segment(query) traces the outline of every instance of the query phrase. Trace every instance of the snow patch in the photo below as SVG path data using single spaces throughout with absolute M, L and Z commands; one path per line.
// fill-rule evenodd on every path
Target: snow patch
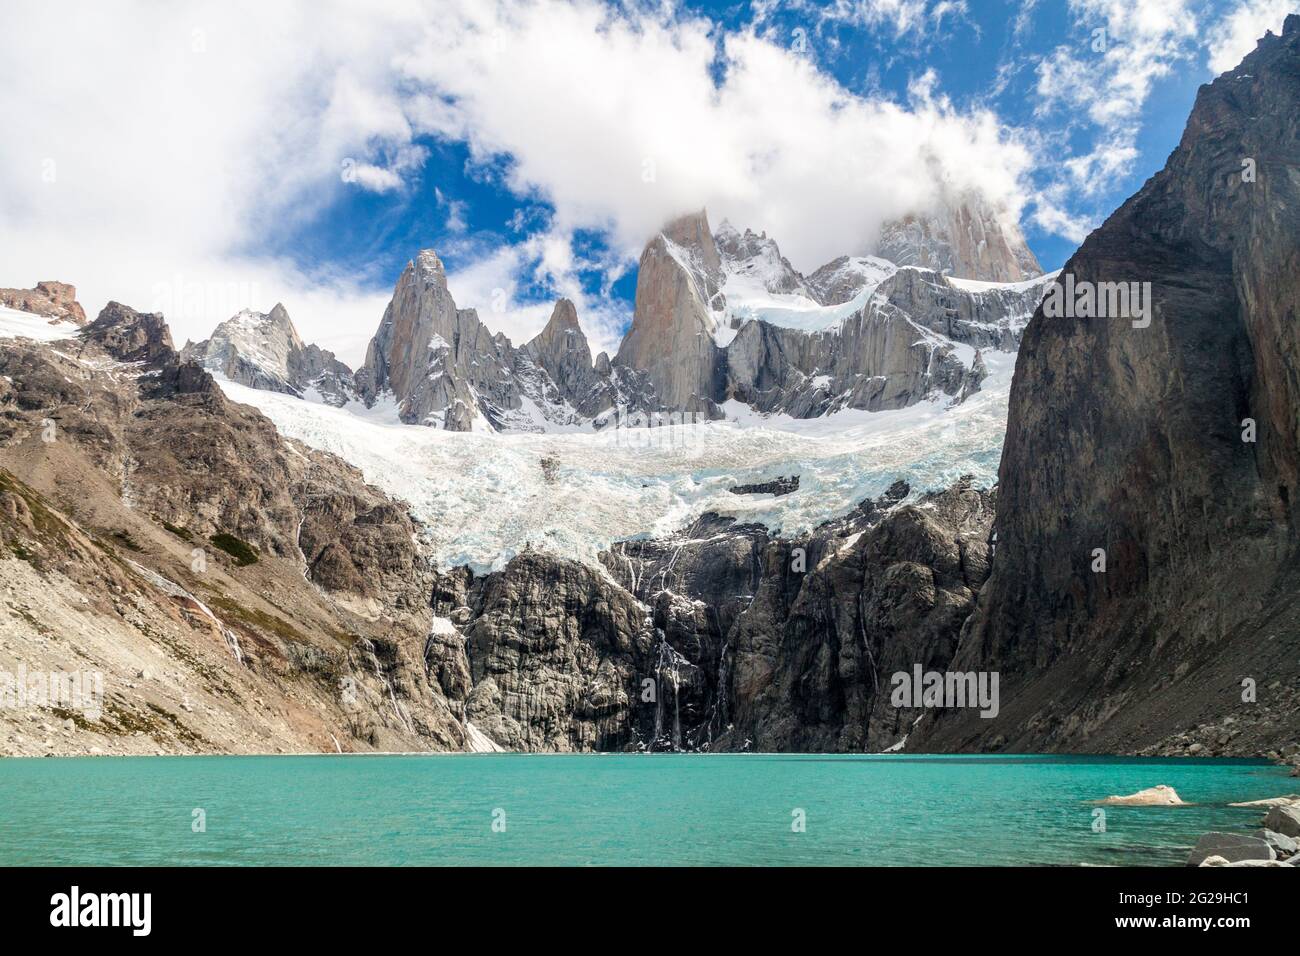
M 25 338 L 44 342 L 55 341 L 72 337 L 80 331 L 80 327 L 74 323 L 63 321 L 51 321 L 48 317 L 0 306 L 0 338 Z

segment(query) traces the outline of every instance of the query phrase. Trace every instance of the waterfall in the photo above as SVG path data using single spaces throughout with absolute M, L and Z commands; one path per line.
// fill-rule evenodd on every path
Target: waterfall
M 127 558 L 127 562 L 143 577 L 155 587 L 170 597 L 183 599 L 192 603 L 207 617 L 217 625 L 238 664 L 243 665 L 243 657 L 237 634 L 225 625 L 205 604 L 179 585 L 157 573 Z
M 374 645 L 370 639 L 362 637 L 359 641 L 364 647 L 368 655 L 376 677 L 387 691 L 395 713 L 403 726 L 408 732 L 414 734 L 414 729 L 396 697 L 392 684 L 386 676 L 374 650 Z

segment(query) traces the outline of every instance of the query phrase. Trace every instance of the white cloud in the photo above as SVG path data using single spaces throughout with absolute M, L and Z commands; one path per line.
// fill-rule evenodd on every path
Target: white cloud
M 1288 14 L 1300 12 L 1300 4 L 1295 0 L 1240 0 L 1233 9 L 1213 25 L 1207 33 L 1206 43 L 1209 53 L 1209 68 L 1216 75 L 1234 69 L 1247 54 L 1253 51 L 1258 41 L 1268 31 L 1280 35 L 1284 19 Z
M 1191 57 L 1199 25 L 1189 0 L 1069 0 L 1075 30 L 1071 43 L 1060 45 L 1039 62 L 1036 112 L 1042 117 L 1062 108 L 1084 114 L 1097 131 L 1097 138 L 1088 154 L 1068 158 L 1062 165 L 1083 195 L 1096 194 L 1112 186 L 1117 178 L 1130 172 L 1139 153 L 1136 147 L 1142 113 L 1155 82 L 1170 74 L 1176 62 Z
M 883 220 L 934 204 L 945 175 L 954 189 L 975 189 L 1017 218 L 1024 200 L 1022 181 L 1031 163 L 1028 151 L 989 111 L 960 112 L 922 83 L 909 105 L 852 96 L 795 51 L 748 32 L 728 34 L 719 46 L 709 21 L 613 12 L 597 3 L 540 2 L 503 8 L 467 0 L 443 5 L 441 25 L 404 64 L 412 80 L 431 92 L 415 124 L 444 136 L 467 139 L 478 156 L 511 155 L 508 183 L 518 194 L 538 194 L 554 204 L 558 229 L 609 228 L 619 248 L 632 255 L 665 220 L 680 212 L 706 205 L 712 218 L 768 231 L 796 266 L 808 270 L 842 253 L 866 249 Z M 872 15 L 910 17 L 902 5 L 885 5 Z M 713 73 L 719 55 L 726 67 L 719 85 Z
M 713 218 L 768 231 L 797 266 L 806 269 L 869 244 L 882 220 L 934 203 L 944 178 L 952 189 L 974 189 L 1018 219 L 1031 158 L 1028 149 L 988 110 L 960 111 L 923 82 L 907 104 L 852 96 L 796 52 L 748 32 L 721 35 L 712 23 L 641 4 L 610 9 L 591 0 L 486 3 L 481 0 L 385 0 L 377 3 L 131 2 L 62 5 L 14 0 L 0 5 L 0 128 L 13 131 L 0 154 L 0 286 L 57 278 L 74 283 L 92 314 L 111 298 L 145 308 L 166 300 L 176 338 L 200 338 L 239 308 L 284 302 L 305 335 L 357 362 L 396 277 L 368 272 L 319 275 L 280 257 L 248 254 L 314 219 L 348 188 L 394 193 L 419 187 L 423 134 L 466 139 L 481 163 L 509 153 L 508 184 L 517 194 L 543 198 L 556 207 L 548 228 L 455 273 L 457 302 L 480 308 L 491 326 L 498 318 L 483 293 L 540 279 L 556 292 L 574 297 L 593 344 L 608 348 L 623 316 L 579 287 L 571 237 L 577 229 L 610 230 L 615 252 L 602 266 L 616 273 L 668 217 L 704 204 Z M 932 28 L 962 14 L 961 4 L 879 0 L 835 7 L 899 31 Z M 538 329 L 550 307 L 514 307 L 511 291 L 498 325 L 519 342 Z M 448 234 L 465 224 L 465 209 L 448 203 Z M 714 84 L 719 55 L 726 75 Z
M 54 4 L 22 1 L 0 4 L 0 56 L 6 79 L 0 86 L 0 125 L 11 132 L 0 152 L 0 285 L 28 286 L 42 278 L 73 282 L 91 315 L 113 298 L 144 309 L 159 300 L 190 303 L 168 316 L 177 339 L 205 337 L 214 324 L 244 305 L 265 310 L 278 299 L 325 343 L 372 332 L 380 315 L 365 274 L 313 276 L 279 258 L 246 256 L 261 237 L 310 218 L 347 188 L 391 190 L 424 159 L 401 109 L 395 107 L 391 91 L 398 77 L 388 62 L 393 35 L 422 23 L 409 4 L 368 5 L 363 12 L 335 3 L 304 5 L 244 2 Z M 192 291 L 184 297 L 169 293 L 178 283 Z M 243 302 L 239 289 L 258 297 Z
M 891 29 L 896 40 L 910 32 L 921 32 L 925 30 L 928 13 L 926 0 L 834 0 L 825 5 L 797 4 L 802 8 L 817 11 L 820 22 L 840 22 L 868 28 L 886 27 Z M 932 14 L 935 20 L 940 20 L 956 6 L 964 11 L 965 3 L 942 2 L 935 5 L 935 10 Z

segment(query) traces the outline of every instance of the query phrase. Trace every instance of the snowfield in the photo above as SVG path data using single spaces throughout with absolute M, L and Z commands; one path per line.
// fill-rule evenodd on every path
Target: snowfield
M 45 342 L 70 338 L 81 330 L 75 323 L 63 321 L 52 321 L 46 317 L 27 312 L 0 306 L 0 338 L 25 338 Z
M 946 396 L 901 410 L 884 412 L 847 411 L 811 420 L 761 415 L 736 402 L 727 407 L 728 421 L 577 433 L 462 433 L 388 422 L 284 395 L 220 381 L 230 399 L 259 408 L 285 436 L 337 455 L 361 469 L 367 481 L 410 504 L 413 514 L 425 523 L 435 559 L 444 567 L 469 563 L 478 573 L 499 568 L 528 545 L 587 562 L 618 540 L 669 535 L 711 509 L 794 537 L 880 493 L 898 478 L 908 481 L 915 492 L 943 487 L 971 472 L 983 486 L 994 483 L 1002 446 L 1014 354 L 985 352 L 989 373 L 980 392 L 955 407 Z M 731 494 L 729 487 L 791 474 L 800 475 L 800 489 L 785 497 Z

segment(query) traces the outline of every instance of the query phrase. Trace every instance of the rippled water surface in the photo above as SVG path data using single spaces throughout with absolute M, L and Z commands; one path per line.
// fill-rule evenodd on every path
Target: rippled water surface
M 1263 811 L 1226 805 L 1298 790 L 1284 770 L 1261 762 L 1122 758 L 751 755 L 500 755 L 324 756 L 286 757 L 29 758 L 0 760 L 0 864 L 421 864 L 726 865 L 1179 864 L 1199 834 L 1211 829 L 1248 830 L 1258 827 Z M 1104 833 L 1095 832 L 1092 800 L 1166 783 L 1195 806 L 1176 808 L 1107 807 Z M 792 830 L 798 810 L 807 824 L 803 832 Z M 206 832 L 193 832 L 200 809 Z

